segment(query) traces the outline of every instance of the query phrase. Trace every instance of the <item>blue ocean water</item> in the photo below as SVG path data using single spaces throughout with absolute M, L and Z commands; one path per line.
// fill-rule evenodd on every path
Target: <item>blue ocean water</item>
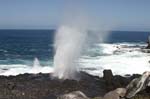
M 110 43 L 114 42 L 112 43 L 121 42 L 147 42 L 147 39 L 150 34 L 150 32 L 146 31 L 148 32 L 138 31 L 111 31 L 109 37 L 108 38 L 108 42 L 112 42 Z
M 49 61 L 53 59 L 54 52 L 53 47 L 53 42 L 55 31 L 56 30 L 0 30 L 0 64 L 29 64 L 31 65 L 34 58 L 37 57 L 40 61 L 41 59 L 41 64 L 46 65 L 50 64 Z M 106 42 L 114 43 L 119 42 L 146 42 L 148 35 L 150 35 L 150 33 L 149 32 L 145 32 L 127 31 L 112 31 L 109 36 L 107 41 Z
M 50 60 L 53 56 L 53 46 L 54 30 L 0 30 L 0 64 L 32 64 L 32 62 L 30 60 L 34 61 L 32 60 L 36 57 L 40 59 L 42 63 L 43 60 L 43 64 L 49 64 L 46 61 Z
M 28 72 L 29 73 L 36 73 L 41 72 L 48 73 L 48 72 L 53 70 L 53 57 L 55 52 L 54 51 L 54 40 L 55 30 L 0 30 L 0 74 L 3 75 L 15 75 Z M 110 32 L 107 38 L 104 43 L 99 43 L 92 47 L 87 49 L 87 53 L 86 53 L 80 57 L 79 61 L 81 69 L 82 67 L 86 71 L 92 74 L 96 75 L 100 75 L 100 70 L 106 69 L 111 68 L 109 69 L 114 69 L 114 73 L 119 74 L 117 73 L 123 74 L 128 73 L 130 69 L 131 68 L 127 68 L 127 67 L 136 66 L 133 64 L 136 64 L 140 68 L 136 71 L 130 71 L 130 73 L 140 73 L 147 69 L 149 66 L 148 60 L 150 55 L 148 54 L 143 53 L 139 51 L 138 47 L 145 46 L 147 39 L 150 34 L 150 32 L 128 31 L 110 31 Z M 38 58 L 42 67 L 37 68 L 34 68 L 34 58 Z M 121 68 L 126 68 L 126 72 L 124 69 Z M 94 39 L 99 39 L 98 37 Z M 128 60 L 129 61 L 124 61 L 124 60 Z M 93 69 L 88 69 L 91 68 Z

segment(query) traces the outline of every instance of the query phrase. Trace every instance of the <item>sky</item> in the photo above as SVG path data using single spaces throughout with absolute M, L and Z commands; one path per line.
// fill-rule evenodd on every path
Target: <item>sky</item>
M 102 28 L 116 30 L 130 30 L 137 31 L 135 30 L 142 31 L 150 31 L 150 0 L 0 0 L 0 29 L 47 29 L 56 28 L 63 24 L 64 21 L 69 21 L 67 20 L 68 18 L 70 22 L 72 19 L 73 21 L 76 16 L 80 16 L 81 13 L 85 18 L 87 19 L 83 21 L 88 21 L 89 27 L 89 28 L 94 29 L 100 29 Z

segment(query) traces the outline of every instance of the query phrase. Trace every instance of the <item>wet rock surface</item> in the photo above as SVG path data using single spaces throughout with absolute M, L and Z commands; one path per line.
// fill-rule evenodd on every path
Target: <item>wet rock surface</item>
M 50 76 L 50 74 L 24 74 L 16 76 L 10 76 L 8 77 L 4 76 L 0 76 L 0 99 L 55 99 L 59 96 L 75 91 L 79 91 L 83 92 L 86 96 L 90 98 L 97 97 L 101 97 L 105 95 L 108 92 L 117 88 L 121 87 L 125 88 L 130 81 L 137 77 L 137 74 L 135 77 L 134 75 L 130 77 L 115 76 L 111 75 L 110 79 L 108 79 L 104 77 L 100 78 L 100 77 L 90 75 L 84 72 L 80 72 L 80 79 L 79 81 L 73 80 L 61 80 L 55 79 Z M 110 75 L 110 70 L 107 74 L 107 71 L 104 72 L 106 72 L 105 76 L 106 75 Z
M 150 36 L 148 36 L 147 45 L 146 49 L 150 49 Z

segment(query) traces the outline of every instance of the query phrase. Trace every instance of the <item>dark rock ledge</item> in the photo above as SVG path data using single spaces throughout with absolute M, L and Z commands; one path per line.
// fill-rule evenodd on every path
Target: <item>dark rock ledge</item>
M 114 90 L 117 88 L 124 88 L 135 78 L 137 78 L 141 76 L 142 75 L 135 74 L 129 77 L 123 77 L 118 75 L 114 76 L 113 75 L 111 71 L 112 70 L 104 70 L 104 77 L 100 78 L 99 77 L 90 75 L 84 72 L 80 72 L 80 77 L 82 78 L 78 81 L 74 80 L 64 80 L 52 79 L 54 78 L 50 77 L 50 74 L 41 74 L 43 73 L 35 74 L 24 74 L 16 76 L 7 76 L 9 77 L 4 76 L 0 76 L 0 99 L 56 99 L 56 97 L 60 97 L 62 95 L 75 91 L 80 91 L 84 93 L 87 97 L 92 98 L 96 97 L 100 97 L 104 96 L 107 92 Z M 84 99 L 82 98 L 74 98 L 77 99 Z M 62 99 L 64 98 L 59 98 Z

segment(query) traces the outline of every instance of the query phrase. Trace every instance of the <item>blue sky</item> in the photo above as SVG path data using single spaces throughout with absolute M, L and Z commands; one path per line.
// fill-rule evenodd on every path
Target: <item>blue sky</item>
M 73 20 L 75 16 L 78 16 L 78 11 L 83 11 L 80 13 L 87 13 L 84 15 L 88 16 L 88 20 L 90 20 L 90 28 L 98 29 L 101 28 L 106 28 L 125 30 L 141 30 L 150 31 L 150 0 L 0 0 L 0 28 L 3 29 L 48 29 L 57 27 L 60 25 L 64 18 L 64 16 L 66 16 L 74 13 L 72 9 L 77 9 L 75 14 L 69 19 Z M 68 8 L 71 13 L 67 13 Z

